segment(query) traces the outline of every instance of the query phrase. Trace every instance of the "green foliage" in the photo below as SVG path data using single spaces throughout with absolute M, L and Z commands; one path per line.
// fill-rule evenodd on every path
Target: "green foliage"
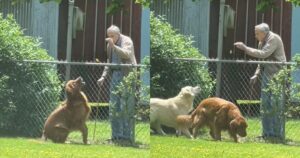
M 111 0 L 110 6 L 109 4 L 106 9 L 106 14 L 113 14 L 120 10 L 120 9 L 124 7 L 124 1 L 122 0 Z
M 296 6 L 300 6 L 300 0 L 286 0 L 286 1 L 291 3 L 295 5 Z
M 286 116 L 290 118 L 300 118 L 300 83 L 293 81 L 292 74 L 294 72 L 299 71 L 300 65 L 300 55 L 298 54 L 293 57 L 293 61 L 297 64 L 290 66 L 292 67 L 288 70 L 287 71 L 286 76 L 288 76 L 287 79 L 289 87 L 289 88 L 286 89 L 286 93 L 287 93 L 289 97 L 287 101 L 287 105 Z
M 280 0 L 261 0 L 258 4 L 256 9 L 258 10 L 256 11 L 262 11 L 262 12 L 266 10 L 271 8 L 278 9 L 276 6 L 276 2 L 278 1 L 282 1 Z M 300 0 L 286 0 L 284 1 L 292 3 L 295 6 L 300 6 Z
M 268 86 L 264 91 L 272 92 L 273 98 L 272 102 L 273 101 L 277 102 L 278 104 L 283 99 L 285 99 L 286 108 L 285 115 L 289 118 L 300 118 L 300 83 L 293 81 L 293 78 L 292 73 L 299 70 L 300 66 L 300 55 L 297 55 L 293 57 L 293 61 L 297 64 L 289 66 L 284 66 L 278 73 L 274 75 Z M 284 98 L 281 97 L 284 96 Z
M 282 107 L 283 106 L 289 101 L 287 97 L 289 93 L 289 89 L 287 88 L 287 84 L 292 82 L 290 77 L 286 77 L 290 74 L 291 70 L 287 67 L 288 66 L 282 65 L 282 69 L 276 74 L 272 77 L 268 83 L 267 88 L 266 88 L 261 91 L 265 91 L 271 94 L 271 99 L 272 109 L 266 109 L 262 108 L 261 111 L 261 113 L 270 113 L 279 115 L 279 117 L 284 118 L 286 113 Z
M 141 4 L 142 6 L 149 7 L 151 2 L 151 0 L 135 0 L 135 3 Z
M 296 54 L 293 58 L 293 61 L 296 62 L 296 66 L 294 66 L 294 68 L 298 68 L 300 65 L 300 54 Z
M 149 71 L 149 57 L 145 57 L 144 61 L 142 62 L 143 66 L 138 69 L 134 68 L 127 76 L 123 78 L 122 82 L 119 83 L 116 90 L 112 92 L 116 95 L 120 96 L 126 102 L 125 106 L 126 106 L 125 110 L 121 112 L 126 115 L 134 113 L 135 114 L 135 118 L 136 120 L 147 121 L 149 120 L 149 112 L 150 89 L 150 85 L 144 85 L 142 82 L 141 77 L 146 73 L 144 72 Z M 131 108 L 127 107 L 133 103 L 132 98 L 133 95 L 137 100 L 135 108 L 136 109 L 129 109 Z M 131 110 L 135 110 L 136 111 L 131 111 Z
M 259 2 L 256 8 L 257 11 L 264 11 L 270 8 L 276 8 L 275 5 L 276 7 L 275 2 L 277 0 L 261 0 L 260 3 Z
M 194 86 L 199 85 L 201 88 L 201 98 L 207 98 L 211 93 L 215 83 L 210 74 L 208 70 L 208 66 L 200 62 L 196 62 L 176 61 L 175 58 L 192 58 L 201 59 L 205 57 L 193 46 L 193 42 L 191 37 L 187 37 L 178 33 L 170 24 L 165 21 L 163 17 L 154 17 L 152 12 L 150 18 L 151 38 L 151 50 L 151 68 L 150 72 L 151 76 L 151 97 L 156 97 L 165 98 L 177 95 L 181 88 L 185 86 Z
M 124 7 L 125 3 L 124 4 L 124 0 L 111 0 L 111 2 L 106 9 L 106 13 L 109 14 L 113 14 L 117 12 Z M 151 0 L 135 0 L 135 3 L 138 4 L 139 4 L 145 7 L 149 7 L 149 6 L 151 2 Z
M 40 48 L 40 42 L 36 39 L 24 35 L 21 29 L 15 21 L 12 16 L 8 16 L 5 20 L 1 14 L 0 17 L 0 101 L 0 130 L 5 130 L 11 133 L 16 133 L 28 136 L 40 136 L 44 122 L 50 111 L 57 105 L 61 88 L 61 84 L 55 71 L 55 67 L 50 65 L 31 62 L 23 62 L 23 60 L 53 60 L 44 49 Z M 30 129 L 31 133 L 26 133 L 26 129 Z

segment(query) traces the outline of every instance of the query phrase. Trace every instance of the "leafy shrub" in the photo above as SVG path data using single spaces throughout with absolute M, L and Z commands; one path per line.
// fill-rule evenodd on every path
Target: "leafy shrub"
M 15 21 L 12 16 L 8 16 L 6 19 L 0 14 L 0 101 L 0 130 L 10 134 L 14 134 L 26 136 L 40 136 L 41 134 L 44 122 L 49 113 L 57 106 L 58 101 L 61 90 L 61 85 L 55 67 L 52 65 L 33 62 L 24 62 L 24 60 L 53 60 L 44 49 L 40 48 L 40 42 L 32 37 L 25 36 L 21 29 Z
M 148 56 L 144 58 L 142 62 L 142 66 L 138 68 L 134 68 L 127 76 L 125 76 L 120 84 L 118 84 L 116 90 L 111 92 L 119 96 L 125 101 L 125 110 L 121 112 L 125 115 L 129 115 L 129 116 L 134 113 L 135 120 L 142 121 L 149 121 L 149 117 L 150 111 L 149 107 L 150 93 L 150 86 L 148 85 L 143 84 L 142 81 L 141 77 L 148 71 L 149 71 L 149 58 Z M 134 111 L 128 111 L 128 105 L 132 104 L 132 100 L 130 100 L 132 96 L 134 96 L 136 100 L 135 104 L 136 104 Z
M 201 94 L 197 101 L 199 101 L 199 99 L 208 97 L 211 93 L 215 82 L 212 78 L 208 70 L 208 66 L 204 63 L 198 61 L 196 62 L 178 61 L 174 58 L 192 58 L 201 59 L 206 58 L 192 45 L 193 43 L 192 38 L 180 34 L 175 30 L 172 27 L 169 23 L 167 23 L 163 17 L 154 17 L 152 12 L 150 18 L 151 38 L 151 68 L 150 72 L 151 76 L 151 97 L 156 97 L 165 98 L 177 95 L 181 88 L 188 85 L 193 86 L 199 85 L 201 88 Z
M 299 71 L 300 67 L 300 55 L 297 55 L 293 57 L 293 61 L 297 64 L 291 66 L 289 69 L 283 70 L 287 74 L 284 74 L 289 86 L 286 90 L 286 95 L 288 96 L 287 101 L 286 115 L 288 118 L 292 118 L 295 119 L 295 118 L 299 119 L 300 117 L 300 84 L 293 80 L 292 76 L 294 75 L 290 74 L 297 71 Z M 277 76 L 277 78 L 283 77 L 281 76 Z
M 293 79 L 293 75 L 291 74 L 295 72 L 295 71 L 299 71 L 300 65 L 300 55 L 297 55 L 293 57 L 293 62 L 294 60 L 295 64 L 290 66 L 286 66 L 282 69 L 276 74 L 274 76 L 268 85 L 268 87 L 263 91 L 267 91 L 272 92 L 273 97 L 274 101 L 280 103 L 282 99 L 283 99 L 284 99 L 285 105 L 285 113 L 284 113 L 287 118 L 298 119 L 300 118 L 300 83 L 295 82 Z M 282 96 L 286 97 L 282 98 Z

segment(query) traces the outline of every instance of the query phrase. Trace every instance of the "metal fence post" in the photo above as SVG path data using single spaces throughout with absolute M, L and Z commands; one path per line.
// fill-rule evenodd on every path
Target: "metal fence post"
M 73 18 L 74 1 L 75 0 L 69 0 L 68 15 L 68 22 L 67 39 L 67 43 L 66 58 L 67 62 L 71 62 L 71 58 L 72 44 L 72 34 Z M 67 82 L 70 78 L 70 71 L 71 67 L 68 63 L 66 66 L 66 72 L 65 79 Z
M 224 14 L 224 10 L 225 0 L 221 0 L 220 3 L 219 21 L 218 38 L 218 52 L 217 56 L 218 60 L 221 60 L 222 58 L 223 39 L 223 26 Z M 223 63 L 219 62 L 217 64 L 216 87 L 216 96 L 220 96 L 221 90 L 221 80 L 222 68 L 222 64 Z
M 283 141 L 285 141 L 286 137 L 286 133 L 284 132 L 286 132 L 285 128 L 286 122 L 286 118 L 285 113 L 287 110 L 287 95 L 286 91 L 287 92 L 286 88 L 288 88 L 287 84 L 288 84 L 287 76 L 284 76 L 284 82 L 282 88 L 283 98 L 282 98 L 283 100 L 283 104 L 285 104 L 281 106 L 283 106 L 283 115 L 282 113 L 283 120 L 283 124 L 284 122 L 283 127 Z

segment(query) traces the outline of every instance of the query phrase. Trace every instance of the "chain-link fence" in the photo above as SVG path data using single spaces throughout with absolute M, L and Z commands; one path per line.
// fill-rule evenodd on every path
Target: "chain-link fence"
M 122 95 L 118 95 L 118 92 L 126 90 L 126 96 L 133 96 L 135 100 L 123 106 L 132 107 L 132 117 L 128 118 L 134 125 L 132 130 L 136 146 L 148 147 L 150 142 L 149 131 L 149 106 L 147 103 L 149 99 L 149 85 L 145 85 L 142 79 L 143 73 L 148 68 L 143 65 L 122 65 L 93 63 L 71 62 L 45 61 L 17 61 L 13 63 L 17 69 L 22 69 L 22 71 L 11 72 L 17 70 L 8 66 L 10 68 L 1 68 L 0 81 L 1 85 L 0 96 L 1 101 L 0 114 L 0 135 L 9 135 L 37 137 L 41 137 L 45 121 L 51 112 L 61 104 L 66 98 L 64 86 L 69 79 L 74 79 L 81 76 L 86 84 L 82 90 L 86 94 L 91 111 L 87 124 L 88 128 L 88 139 L 92 144 L 97 143 L 106 143 L 112 136 L 110 113 L 115 113 L 110 104 L 112 94 L 115 94 L 114 97 L 125 97 Z M 101 77 L 104 66 L 110 67 L 110 72 L 119 70 L 125 67 L 131 67 L 132 71 L 128 76 L 123 78 L 119 83 L 113 83 L 118 85 L 113 89 L 111 87 L 113 80 L 109 75 L 102 86 L 97 85 L 97 80 Z M 71 132 L 67 140 L 73 142 L 82 142 L 81 132 L 77 132 Z M 127 111 L 123 111 L 122 116 L 130 115 Z M 134 84 L 134 86 L 128 84 L 124 79 L 131 80 L 130 84 Z M 116 98 L 122 101 L 126 101 L 126 98 Z M 128 87 L 131 87 L 131 91 L 128 91 Z M 8 64 L 12 64 L 11 60 Z
M 267 128 L 272 125 L 272 121 L 275 121 L 274 126 L 280 124 L 278 128 L 285 138 L 286 142 L 295 143 L 300 143 L 300 121 L 299 84 L 295 81 L 299 81 L 300 77 L 299 73 L 295 73 L 298 68 L 295 66 L 295 63 L 281 62 L 232 60 L 198 59 L 174 59 L 164 65 L 171 67 L 169 71 L 159 72 L 152 72 L 151 89 L 151 97 L 167 98 L 177 95 L 182 87 L 187 86 L 194 86 L 199 85 L 202 89 L 200 94 L 195 98 L 194 105 L 195 107 L 204 99 L 208 97 L 217 96 L 230 101 L 236 104 L 247 119 L 248 125 L 247 131 L 248 131 L 247 141 L 251 141 L 260 140 L 258 136 L 262 136 L 262 124 Z M 253 77 L 258 65 L 260 65 L 260 72 L 257 77 Z M 267 119 L 271 115 L 271 121 Z M 203 137 L 210 137 L 204 134 Z
M 182 87 L 189 85 L 193 86 L 198 85 L 202 88 L 201 92 L 195 99 L 194 105 L 197 106 L 201 100 L 210 96 L 219 96 L 235 103 L 240 109 L 243 115 L 247 118 L 248 125 L 248 135 L 247 140 L 254 140 L 262 134 L 262 117 L 265 112 L 261 104 L 263 100 L 267 100 L 267 104 L 273 104 L 278 106 L 270 108 L 275 111 L 276 115 L 282 116 L 285 126 L 281 128 L 284 130 L 285 138 L 288 142 L 299 143 L 300 141 L 299 133 L 300 129 L 300 92 L 299 84 L 295 81 L 299 81 L 300 77 L 297 72 L 298 68 L 291 63 L 281 63 L 257 61 L 232 61 L 177 59 L 165 64 L 165 66 L 170 66 L 169 72 L 164 72 L 159 75 L 153 74 L 151 84 L 151 97 L 156 97 L 165 98 L 175 96 Z M 89 131 L 88 136 L 88 140 L 92 143 L 105 143 L 112 137 L 111 123 L 109 115 L 110 109 L 110 100 L 111 94 L 122 90 L 126 84 L 122 84 L 121 89 L 114 91 L 111 90 L 112 79 L 108 78 L 101 87 L 97 85 L 97 81 L 100 77 L 105 65 L 113 69 L 123 67 L 127 67 L 130 65 L 120 65 L 93 63 L 78 63 L 34 61 L 15 62 L 13 66 L 1 70 L 0 87 L 1 110 L 0 121 L 0 135 L 6 135 L 27 136 L 40 137 L 42 132 L 45 121 L 49 115 L 65 98 L 64 86 L 67 80 L 76 78 L 81 76 L 86 84 L 83 91 L 88 98 L 91 109 L 91 113 L 87 123 Z M 148 147 L 150 143 L 149 130 L 149 107 L 147 103 L 148 97 L 149 85 L 143 85 L 141 78 L 142 73 L 133 76 L 136 80 L 129 78 L 130 83 L 135 83 L 135 88 L 133 88 L 135 93 L 134 113 L 135 127 L 134 134 L 136 144 Z M 68 141 L 81 142 L 82 138 L 80 132 L 73 132 L 68 136 Z M 261 66 L 261 72 L 255 84 L 250 84 L 250 79 L 253 75 L 259 63 Z M 135 68 L 140 72 L 143 72 L 143 67 L 139 65 Z M 274 75 L 273 69 L 282 70 Z M 263 85 L 265 81 L 269 81 L 267 84 Z M 265 65 L 270 65 L 267 69 Z M 269 97 L 270 93 L 273 97 Z

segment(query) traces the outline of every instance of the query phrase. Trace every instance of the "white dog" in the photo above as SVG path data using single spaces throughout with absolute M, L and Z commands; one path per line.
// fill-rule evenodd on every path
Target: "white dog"
M 189 113 L 193 108 L 193 103 L 196 93 L 197 95 L 200 91 L 200 87 L 196 86 L 197 87 L 185 86 L 187 87 L 183 87 L 178 95 L 172 98 L 167 99 L 151 98 L 150 101 L 150 124 L 151 128 L 156 130 L 159 134 L 165 135 L 164 131 L 162 130 L 161 125 L 163 125 L 177 129 L 177 126 L 176 119 L 178 115 L 184 115 Z

